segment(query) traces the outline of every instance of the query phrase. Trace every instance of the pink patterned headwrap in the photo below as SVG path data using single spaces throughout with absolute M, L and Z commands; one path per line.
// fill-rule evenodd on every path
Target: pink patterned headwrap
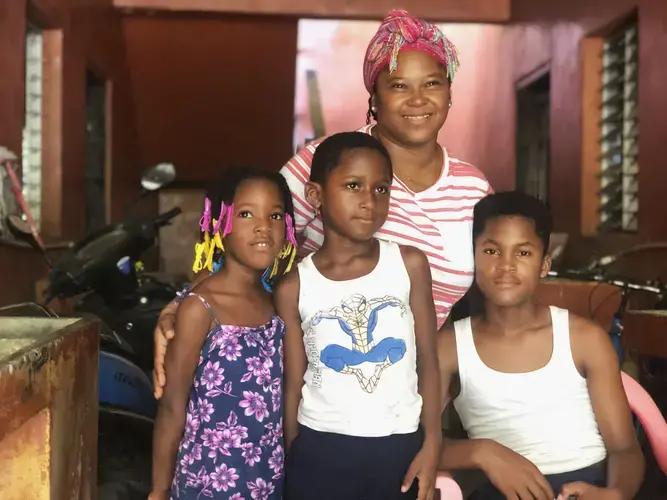
M 415 50 L 422 51 L 432 56 L 445 67 L 451 83 L 459 66 L 458 51 L 437 26 L 420 19 L 410 16 L 405 10 L 393 10 L 387 16 L 370 42 L 364 60 L 364 84 L 369 93 L 373 93 L 373 86 L 378 74 L 383 67 L 388 64 L 390 73 L 397 69 L 397 58 L 400 51 L 405 50 Z

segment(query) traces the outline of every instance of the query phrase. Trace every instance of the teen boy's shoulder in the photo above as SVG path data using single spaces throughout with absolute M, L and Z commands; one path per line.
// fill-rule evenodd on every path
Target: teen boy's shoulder
M 613 348 L 609 334 L 600 325 L 595 322 L 570 312 L 569 315 L 569 323 L 571 350 L 573 358 L 577 367 L 582 370 L 593 361 L 602 356 L 605 357 Z
M 456 341 L 454 326 L 453 324 L 447 324 L 438 331 L 437 338 L 437 345 L 438 357 L 441 370 L 446 369 L 451 374 L 457 373 L 458 369 L 458 361 Z

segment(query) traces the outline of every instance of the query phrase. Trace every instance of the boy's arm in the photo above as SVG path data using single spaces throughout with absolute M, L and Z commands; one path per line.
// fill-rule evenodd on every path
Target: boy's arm
M 406 246 L 400 248 L 410 280 L 411 285 L 410 298 L 410 305 L 414 318 L 414 324 L 417 358 L 417 365 L 419 392 L 423 401 L 421 420 L 424 432 L 424 447 L 430 449 L 436 454 L 440 453 L 442 442 L 441 403 L 442 394 L 436 347 L 436 334 L 437 330 L 436 315 L 433 297 L 431 272 L 427 258 L 423 252 L 413 247 Z
M 644 475 L 645 461 L 636 437 L 633 425 L 631 412 L 622 382 L 618 358 L 608 334 L 595 323 L 570 314 L 570 322 L 573 357 L 577 366 L 582 368 L 586 378 L 592 405 L 601 434 L 608 453 L 608 488 L 617 494 L 615 498 L 628 499 L 634 498 L 642 483 Z M 563 492 L 569 494 L 575 493 L 583 485 L 565 485 Z
M 166 386 L 158 407 L 153 436 L 153 491 L 158 493 L 169 491 L 173 478 L 178 447 L 182 437 L 186 418 L 186 406 L 203 344 L 211 324 L 211 315 L 198 298 L 190 296 L 179 306 L 175 327 L 177 334 L 171 347 L 167 352 L 165 360 L 165 367 L 170 383 Z
M 298 300 L 300 285 L 298 271 L 295 269 L 283 277 L 277 284 L 274 295 L 277 314 L 281 317 L 285 325 L 284 356 L 284 420 L 283 425 L 285 444 L 287 450 L 298 434 L 298 423 L 297 419 L 298 409 L 301 400 L 305 374 L 307 366 L 307 360 L 303 340 L 303 334 L 300 315 L 298 309 Z

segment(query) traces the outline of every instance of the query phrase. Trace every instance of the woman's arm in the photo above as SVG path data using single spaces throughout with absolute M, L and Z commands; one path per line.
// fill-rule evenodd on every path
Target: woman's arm
M 182 437 L 186 418 L 186 406 L 203 344 L 211 326 L 211 316 L 198 297 L 190 296 L 179 307 L 175 325 L 176 333 L 173 344 L 166 354 L 165 367 L 170 383 L 166 386 L 158 407 L 153 439 L 153 492 L 158 493 L 168 491 L 172 483 L 178 447 Z
M 153 372 L 154 394 L 156 399 L 160 399 L 166 382 L 166 378 L 164 368 L 164 363 L 168 345 L 173 338 L 176 321 L 176 317 L 180 302 L 173 300 L 161 310 L 154 332 L 154 368 Z M 209 271 L 202 271 L 195 275 L 190 285 L 191 290 L 199 286 L 204 280 L 210 276 Z
M 298 408 L 301 400 L 307 361 L 303 340 L 303 333 L 301 325 L 301 320 L 298 309 L 299 283 L 298 270 L 293 270 L 280 280 L 276 288 L 274 298 L 277 312 L 284 322 L 286 329 L 284 347 L 284 419 L 283 426 L 286 450 L 288 449 L 298 433 L 298 423 L 297 418 Z
M 313 155 L 319 141 L 307 145 L 302 149 L 284 165 L 280 172 L 286 180 L 292 195 L 294 210 L 295 233 L 299 236 L 303 233 L 308 223 L 312 221 L 315 217 L 315 212 L 312 206 L 306 201 L 305 194 L 305 186 L 310 177 L 311 164 Z
M 413 247 L 406 246 L 400 248 L 411 283 L 410 304 L 414 317 L 415 335 L 417 354 L 417 367 L 419 383 L 419 391 L 423 401 L 422 415 L 421 420 L 425 436 L 424 445 L 439 453 L 442 442 L 441 414 L 442 410 L 442 398 L 440 374 L 438 363 L 436 340 L 437 324 L 433 297 L 431 271 L 427 258 L 423 252 Z

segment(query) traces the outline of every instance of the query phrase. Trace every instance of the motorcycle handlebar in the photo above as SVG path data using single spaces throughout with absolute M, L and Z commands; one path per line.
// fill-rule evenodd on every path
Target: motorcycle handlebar
M 175 208 L 167 212 L 158 215 L 154 220 L 154 227 L 158 228 L 162 227 L 168 224 L 169 221 L 182 213 L 181 207 L 175 207 Z
M 548 273 L 550 277 L 572 279 L 584 281 L 591 281 L 613 285 L 623 289 L 629 289 L 648 292 L 656 294 L 662 294 L 667 293 L 665 286 L 659 283 L 655 284 L 641 283 L 631 281 L 624 279 L 602 276 L 604 275 L 595 275 L 589 272 L 560 272 L 552 271 Z

